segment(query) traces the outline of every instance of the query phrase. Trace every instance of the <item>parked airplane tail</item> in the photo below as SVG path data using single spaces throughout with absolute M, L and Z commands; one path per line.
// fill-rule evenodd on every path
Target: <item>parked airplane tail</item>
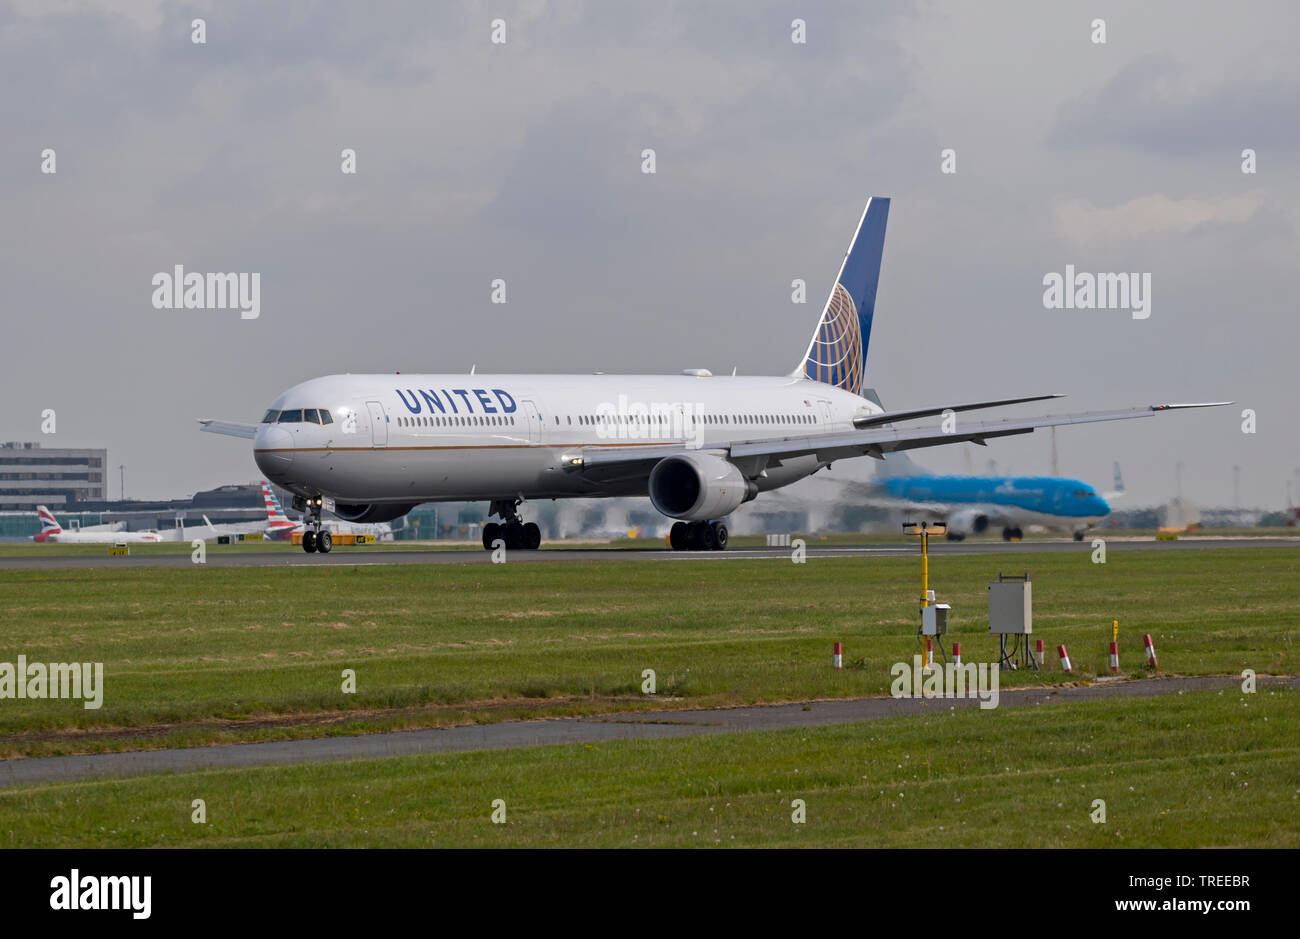
M 262 484 L 262 491 L 267 514 L 268 528 L 273 535 L 277 533 L 289 532 L 297 528 L 297 523 L 289 519 L 283 512 L 279 502 L 268 482 L 264 480 Z
M 37 514 L 40 521 L 41 529 L 41 535 L 58 534 L 63 531 L 61 526 L 48 508 L 42 504 L 37 507 Z
M 890 199 L 872 196 L 867 203 L 803 361 L 794 374 L 838 387 L 856 394 L 863 393 L 865 368 L 877 290 Z
M 1113 489 L 1103 494 L 1103 498 L 1107 500 L 1112 500 L 1121 497 L 1126 493 L 1119 462 L 1115 461 L 1113 465 Z

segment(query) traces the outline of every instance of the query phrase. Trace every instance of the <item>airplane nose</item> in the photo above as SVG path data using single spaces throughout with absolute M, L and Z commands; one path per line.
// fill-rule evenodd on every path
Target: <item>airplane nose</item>
M 269 476 L 274 475 L 288 468 L 293 463 L 293 437 L 287 430 L 273 426 L 260 428 L 254 439 L 255 461 L 260 469 Z

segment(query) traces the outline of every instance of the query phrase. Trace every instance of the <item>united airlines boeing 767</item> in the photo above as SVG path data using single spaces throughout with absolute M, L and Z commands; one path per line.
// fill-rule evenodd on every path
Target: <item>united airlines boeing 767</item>
M 312 379 L 279 394 L 258 425 L 201 419 L 202 430 L 252 439 L 255 463 L 267 477 L 295 494 L 294 507 L 309 512 L 305 551 L 330 551 L 331 540 L 320 519 L 327 500 L 336 516 L 359 523 L 389 521 L 428 501 L 488 501 L 488 515 L 502 519 L 483 528 L 483 545 L 490 549 L 499 538 L 510 548 L 538 548 L 541 531 L 520 517 L 519 506 L 536 499 L 647 496 L 658 511 L 677 520 L 669 538 L 674 549 L 721 549 L 728 543 L 723 518 L 763 492 L 787 486 L 841 459 L 1021 434 L 1043 427 L 1148 417 L 1160 411 L 1228 403 L 1146 405 L 1125 410 L 966 423 L 947 415 L 1061 396 L 1041 395 L 887 411 L 862 396 L 890 200 L 869 198 L 814 333 L 798 366 L 788 375 L 769 377 L 714 376 L 702 368 L 666 376 L 638 375 L 452 374 L 336 375 Z M 949 420 L 916 424 L 943 415 Z

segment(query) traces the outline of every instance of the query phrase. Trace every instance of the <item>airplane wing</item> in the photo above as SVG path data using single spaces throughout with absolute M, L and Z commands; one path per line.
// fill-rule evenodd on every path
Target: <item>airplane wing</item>
M 198 419 L 202 431 L 250 439 L 254 437 L 258 426 L 253 424 L 205 419 Z
M 1029 433 L 1039 428 L 1095 422 L 1146 418 L 1163 411 L 1228 405 L 1233 402 L 1200 402 L 1152 405 L 1115 411 L 1100 411 L 1033 418 L 959 423 L 951 434 L 934 427 L 894 428 L 877 427 L 812 437 L 800 436 L 752 441 L 707 440 L 697 449 L 723 453 L 733 460 L 764 457 L 775 460 L 813 454 L 823 463 L 866 455 L 880 459 L 886 453 L 968 441 L 983 445 L 991 438 Z M 567 458 L 568 470 L 596 470 L 601 480 L 614 481 L 639 475 L 660 459 L 695 449 L 675 442 L 660 445 L 604 447 L 590 446 Z
M 881 414 L 862 417 L 854 419 L 853 423 L 856 430 L 942 414 L 946 411 L 961 412 L 1064 397 L 1064 394 L 1046 394 L 1026 397 L 969 403 L 903 411 L 885 412 Z

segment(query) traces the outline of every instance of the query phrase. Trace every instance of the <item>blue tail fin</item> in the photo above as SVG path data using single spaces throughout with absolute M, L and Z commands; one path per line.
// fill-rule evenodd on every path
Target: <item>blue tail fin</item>
M 795 374 L 861 395 L 864 385 L 865 366 L 872 323 L 890 199 L 872 196 L 868 201 L 802 364 Z

